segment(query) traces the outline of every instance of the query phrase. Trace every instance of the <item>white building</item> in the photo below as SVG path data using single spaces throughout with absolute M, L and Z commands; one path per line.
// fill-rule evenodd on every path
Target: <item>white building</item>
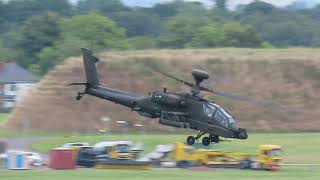
M 12 110 L 17 102 L 22 99 L 23 96 L 27 93 L 30 88 L 34 83 L 33 79 L 32 74 L 15 63 L 0 63 L 0 111 L 8 111 Z

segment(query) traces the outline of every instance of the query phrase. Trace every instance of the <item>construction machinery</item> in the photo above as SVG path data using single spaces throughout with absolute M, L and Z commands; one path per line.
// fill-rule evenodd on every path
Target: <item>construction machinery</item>
M 178 167 L 184 168 L 195 165 L 204 165 L 209 167 L 218 168 L 228 168 L 251 169 L 258 169 L 269 170 L 274 171 L 280 168 L 279 164 L 282 160 L 281 155 L 281 146 L 275 145 L 260 145 L 258 155 L 251 155 L 247 153 L 235 152 L 226 152 L 214 150 L 200 149 L 195 149 L 194 147 L 188 146 L 182 143 L 175 143 L 172 154 L 172 159 L 177 162 Z
M 101 169 L 150 169 L 150 163 L 146 162 L 136 161 L 135 158 L 140 151 L 133 148 L 131 148 L 131 141 L 114 141 L 112 142 L 101 142 L 91 147 L 84 147 L 79 150 L 77 161 L 78 165 L 86 167 L 95 167 Z
M 61 146 L 61 148 L 65 148 L 72 149 L 73 153 L 73 159 L 76 160 L 78 156 L 78 153 L 81 148 L 92 147 L 88 142 L 74 142 L 70 143 L 66 143 Z

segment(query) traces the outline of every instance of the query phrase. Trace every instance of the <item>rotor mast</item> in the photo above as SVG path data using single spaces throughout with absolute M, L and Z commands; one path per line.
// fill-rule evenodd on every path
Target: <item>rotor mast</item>
M 200 93 L 203 88 L 201 85 L 201 84 L 204 80 L 209 79 L 209 76 L 208 72 L 207 72 L 203 70 L 197 69 L 193 69 L 192 72 L 193 77 L 196 83 L 197 84 L 192 84 L 191 91 L 192 95 L 196 97 L 199 96 Z

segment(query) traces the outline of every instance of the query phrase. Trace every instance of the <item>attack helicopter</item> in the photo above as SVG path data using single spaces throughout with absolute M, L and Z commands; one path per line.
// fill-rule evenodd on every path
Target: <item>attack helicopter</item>
M 192 145 L 202 137 L 201 143 L 207 147 L 210 143 L 217 143 L 225 141 L 219 137 L 241 139 L 247 139 L 248 135 L 246 129 L 240 128 L 235 119 L 230 113 L 221 106 L 200 96 L 200 92 L 203 91 L 209 92 L 221 96 L 223 96 L 239 100 L 247 100 L 240 97 L 232 96 L 234 95 L 214 91 L 202 85 L 202 81 L 209 79 L 209 73 L 200 69 L 192 69 L 192 75 L 195 82 L 193 83 L 182 80 L 164 72 L 158 71 L 158 72 L 179 82 L 191 88 L 191 93 L 168 92 L 166 87 L 161 91 L 155 91 L 145 96 L 136 94 L 134 93 L 102 86 L 97 75 L 96 64 L 99 60 L 97 57 L 95 57 L 90 49 L 82 48 L 84 68 L 86 77 L 86 82 L 79 82 L 68 84 L 71 85 L 81 85 L 85 86 L 85 90 L 77 93 L 76 100 L 79 101 L 85 94 L 110 101 L 124 106 L 138 113 L 142 116 L 149 118 L 159 119 L 160 124 L 173 127 L 190 129 L 198 131 L 197 136 L 188 136 L 186 140 L 187 144 Z

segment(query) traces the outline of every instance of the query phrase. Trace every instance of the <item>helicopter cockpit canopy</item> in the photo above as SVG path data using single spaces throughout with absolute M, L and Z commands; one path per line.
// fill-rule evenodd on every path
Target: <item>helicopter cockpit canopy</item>
M 218 105 L 217 104 L 209 103 L 204 103 L 203 107 L 204 109 L 205 114 L 212 119 L 216 120 L 217 122 L 226 128 L 232 128 L 230 129 L 238 130 L 238 125 L 237 125 L 235 120 L 228 112 Z

